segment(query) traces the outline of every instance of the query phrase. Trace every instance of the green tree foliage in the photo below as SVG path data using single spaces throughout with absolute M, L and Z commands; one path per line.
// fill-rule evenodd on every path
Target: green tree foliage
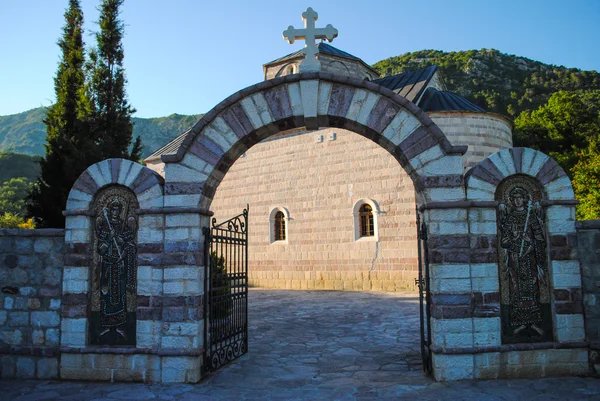
M 523 113 L 515 120 L 514 145 L 537 149 L 555 158 L 568 174 L 579 160 L 578 154 L 585 150 L 597 148 L 597 141 L 600 130 L 600 90 L 591 90 L 587 91 L 560 91 L 555 93 L 549 98 L 548 102 L 532 112 L 527 111 Z
M 32 219 L 25 219 L 19 215 L 8 212 L 4 213 L 5 214 L 0 214 L 0 229 L 3 228 L 13 229 L 15 228 L 30 229 L 34 229 L 35 225 Z
M 98 160 L 89 136 L 87 118 L 90 113 L 90 103 L 85 89 L 83 28 L 83 14 L 78 0 L 69 0 L 69 5 L 65 13 L 65 24 L 62 37 L 58 42 L 62 55 L 54 82 L 56 98 L 56 103 L 49 107 L 45 121 L 47 132 L 46 156 L 40 161 L 41 173 L 30 194 L 29 214 L 35 217 L 41 227 L 64 227 L 64 218 L 62 214 L 70 189 L 83 170 L 88 166 Z
M 13 178 L 23 177 L 32 182 L 38 178 L 40 171 L 39 160 L 40 162 L 40 157 L 8 152 L 0 152 L 0 184 L 9 181 Z
M 389 58 L 376 63 L 373 67 L 383 75 L 391 75 L 432 65 L 437 64 L 442 72 L 448 90 L 459 94 L 488 111 L 515 117 L 525 110 L 534 110 L 546 103 L 553 93 L 560 90 L 573 91 L 579 89 L 600 89 L 600 74 L 594 71 L 583 71 L 576 69 L 549 65 L 522 57 L 502 53 L 494 49 L 484 49 L 454 52 L 446 52 L 434 50 L 423 50 Z
M 592 144 L 588 149 L 582 152 L 579 160 L 572 170 L 573 176 L 573 185 L 576 197 L 580 202 L 577 206 L 577 219 L 582 220 L 589 220 L 600 219 L 600 155 L 597 144 Z
M 136 111 L 130 105 L 127 99 L 125 88 L 127 82 L 123 65 L 124 52 L 122 44 L 122 40 L 124 33 L 124 24 L 119 18 L 119 9 L 124 0 L 104 0 L 99 9 L 100 15 L 98 23 L 101 30 L 96 35 L 97 47 L 90 52 L 90 59 L 87 65 L 88 73 L 88 86 L 92 101 L 92 113 L 91 117 L 93 134 L 99 147 L 99 152 L 102 159 L 113 158 L 126 158 L 137 161 L 141 158 L 141 140 L 136 140 L 131 153 L 129 150 L 133 136 L 133 129 L 132 114 Z
M 0 214 L 8 213 L 15 214 L 21 217 L 25 217 L 27 213 L 27 209 L 25 200 L 30 190 L 30 183 L 24 176 L 19 178 L 13 178 L 7 182 L 0 186 Z
M 546 104 L 531 112 L 524 112 L 515 121 L 515 131 L 514 136 L 515 146 L 523 146 L 538 149 L 554 158 L 572 178 L 576 198 L 581 202 L 577 207 L 577 219 L 600 219 L 600 149 L 599 145 L 600 125 L 600 90 L 590 90 L 588 91 L 561 91 L 552 95 Z

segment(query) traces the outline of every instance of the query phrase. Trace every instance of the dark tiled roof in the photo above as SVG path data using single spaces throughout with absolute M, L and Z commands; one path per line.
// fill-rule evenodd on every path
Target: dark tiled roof
M 373 82 L 392 90 L 396 93 L 404 97 L 413 102 L 417 101 L 425 89 L 426 89 L 429 82 L 434 75 L 437 69 L 437 65 L 435 65 L 412 71 L 407 71 L 403 73 L 373 80 Z
M 428 88 L 425 92 L 420 102 L 419 106 L 424 112 L 447 111 L 460 111 L 481 112 L 485 112 L 485 110 L 464 98 L 456 94 L 446 91 L 439 91 L 434 88 Z
M 176 154 L 181 144 L 184 140 L 190 130 L 187 130 L 168 143 L 164 146 L 157 150 L 144 160 L 147 161 L 154 159 L 160 159 L 160 155 Z
M 336 48 L 324 42 L 318 43 L 318 51 L 321 53 L 329 54 L 348 58 L 363 61 L 357 57 L 346 52 Z M 302 50 L 297 50 L 299 51 L 294 52 L 265 64 L 266 65 L 283 61 L 295 58 L 303 54 Z

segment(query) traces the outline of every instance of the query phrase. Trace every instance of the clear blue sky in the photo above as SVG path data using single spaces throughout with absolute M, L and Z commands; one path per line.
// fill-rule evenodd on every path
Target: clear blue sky
M 301 27 L 301 14 L 309 5 L 319 13 L 318 27 L 331 23 L 340 31 L 332 44 L 372 64 L 388 57 L 423 49 L 437 49 L 447 51 L 491 48 L 551 64 L 600 71 L 600 0 L 381 0 L 373 1 L 335 0 L 300 2 L 294 1 L 224 0 L 125 0 L 121 16 L 126 25 L 124 44 L 129 98 L 139 117 L 158 117 L 174 113 L 185 114 L 205 113 L 223 99 L 240 89 L 263 80 L 262 64 L 302 48 L 302 41 L 290 45 L 282 39 L 282 32 L 289 25 Z M 50 105 L 54 100 L 53 79 L 59 59 L 59 49 L 56 43 L 61 34 L 67 0 L 0 0 L 0 115 L 14 114 L 36 107 Z M 86 46 L 95 44 L 90 32 L 96 30 L 98 0 L 82 0 L 86 30 Z

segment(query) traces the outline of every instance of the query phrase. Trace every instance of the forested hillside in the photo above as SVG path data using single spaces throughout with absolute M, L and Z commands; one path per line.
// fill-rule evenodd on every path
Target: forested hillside
M 6 116 L 0 116 L 0 152 L 11 152 L 32 155 L 45 155 L 44 145 L 46 138 L 46 127 L 43 121 L 46 115 L 46 109 L 42 107 L 17 114 Z M 196 123 L 203 115 L 187 115 L 173 114 L 167 117 L 153 118 L 133 118 L 134 126 L 133 137 L 141 136 L 143 148 L 143 157 L 147 156 Z
M 470 100 L 488 111 L 498 113 L 515 118 L 524 110 L 535 110 L 547 102 L 553 93 L 561 90 L 570 91 L 581 89 L 600 89 L 600 74 L 595 71 L 583 71 L 578 69 L 550 65 L 518 56 L 505 54 L 493 49 L 484 49 L 454 52 L 446 52 L 434 50 L 423 50 L 389 58 L 372 65 L 381 75 L 389 75 L 437 64 L 442 72 L 448 89 Z

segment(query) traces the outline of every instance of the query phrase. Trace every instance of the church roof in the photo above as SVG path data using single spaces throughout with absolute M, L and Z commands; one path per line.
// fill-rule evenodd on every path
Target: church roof
M 413 102 L 416 102 L 427 87 L 430 81 L 433 77 L 438 67 L 437 65 L 431 66 L 412 71 L 408 71 L 395 75 L 381 78 L 373 80 L 373 82 L 385 87 L 404 97 Z
M 479 112 L 485 112 L 485 110 L 466 99 L 454 93 L 446 91 L 440 91 L 434 88 L 428 88 L 425 92 L 420 102 L 419 106 L 424 112 L 447 111 L 456 111 Z
M 145 158 L 145 162 L 146 161 L 157 159 L 160 159 L 160 155 L 176 154 L 180 146 L 183 142 L 190 130 L 187 130 L 168 143 L 164 146 L 157 150 L 149 156 Z
M 324 42 L 320 42 L 318 45 L 318 52 L 323 53 L 357 60 L 362 61 L 361 59 L 357 57 L 346 52 L 336 48 Z M 302 49 L 294 52 L 265 64 L 266 65 L 280 62 L 288 60 L 293 59 L 304 54 Z

